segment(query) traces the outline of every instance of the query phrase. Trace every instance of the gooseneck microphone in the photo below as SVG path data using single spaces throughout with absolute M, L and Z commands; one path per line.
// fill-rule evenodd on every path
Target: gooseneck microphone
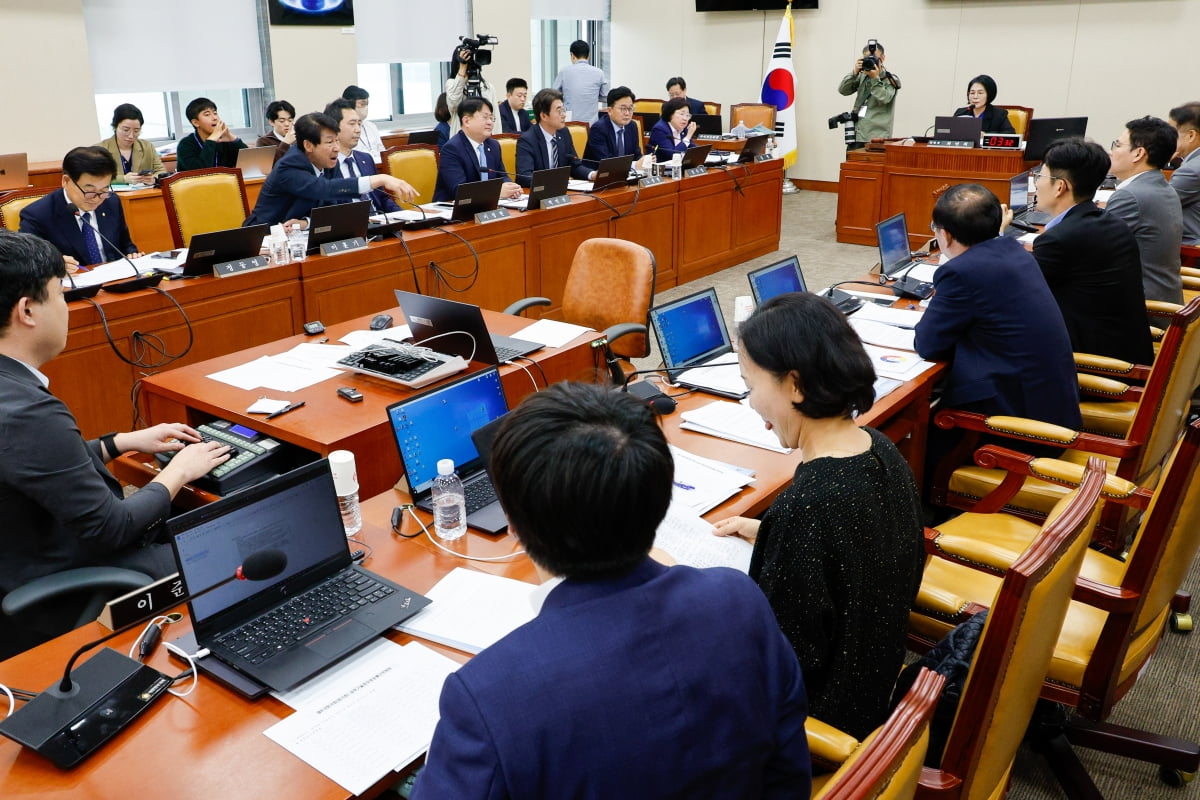
M 175 680 L 110 648 L 103 649 L 75 670 L 73 666 L 83 653 L 167 611 L 173 606 L 154 611 L 78 649 L 68 661 L 61 681 L 40 694 L 0 722 L 0 733 L 47 758 L 60 768 L 70 768 L 81 762 L 130 723 L 168 690 Z M 283 572 L 287 565 L 287 555 L 279 549 L 267 549 L 252 554 L 228 577 L 196 593 L 185 595 L 175 605 L 198 598 L 235 580 L 267 580 Z
M 119 283 L 105 284 L 101 286 L 106 292 L 117 293 L 128 293 L 139 289 L 157 286 L 162 280 L 164 275 L 160 273 L 142 275 L 126 254 L 101 232 L 98 225 L 92 229 L 103 242 L 121 255 L 125 262 L 129 264 L 133 272 L 133 278 Z M 76 204 L 68 203 L 66 208 L 76 217 L 82 213 Z

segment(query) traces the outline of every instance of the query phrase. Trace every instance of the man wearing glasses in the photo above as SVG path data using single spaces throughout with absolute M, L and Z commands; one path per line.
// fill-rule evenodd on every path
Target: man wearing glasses
M 467 97 L 458 106 L 455 112 L 460 116 L 460 130 L 441 148 L 434 202 L 450 202 L 454 200 L 459 186 L 463 183 L 496 179 L 505 181 L 500 194 L 505 199 L 516 199 L 522 195 L 521 186 L 510 181 L 504 168 L 499 144 L 491 138 L 494 122 L 493 106 L 488 99 L 480 97 Z
M 605 158 L 631 154 L 638 158 L 643 154 L 637 126 L 632 123 L 635 99 L 633 92 L 627 87 L 621 86 L 613 89 L 607 95 L 607 113 L 590 126 L 587 144 L 584 153 L 584 160 L 593 163 Z
M 1177 131 L 1164 120 L 1148 116 L 1128 122 L 1120 137 L 1112 142 L 1110 152 L 1112 174 L 1121 182 L 1106 204 L 1106 212 L 1123 219 L 1133 232 L 1139 246 L 1142 269 L 1142 280 L 1146 299 L 1182 304 L 1183 300 L 1180 266 L 1180 249 L 1182 242 L 1182 209 L 1179 197 L 1166 181 L 1161 169 L 1174 155 L 1177 145 Z
M 595 171 L 588 168 L 577 155 L 570 133 L 566 129 L 566 112 L 562 93 L 553 89 L 543 89 L 534 95 L 532 106 L 538 122 L 518 139 L 516 163 L 517 169 L 516 181 L 522 186 L 530 187 L 534 171 L 570 165 L 572 178 L 593 180 Z
M 62 191 L 50 193 L 23 209 L 20 216 L 20 231 L 35 235 L 54 244 L 63 255 L 69 270 L 118 260 L 124 255 L 135 257 L 142 254 L 131 240 L 120 201 L 110 189 L 115 175 L 115 164 L 107 150 L 99 146 L 73 148 L 63 159 Z

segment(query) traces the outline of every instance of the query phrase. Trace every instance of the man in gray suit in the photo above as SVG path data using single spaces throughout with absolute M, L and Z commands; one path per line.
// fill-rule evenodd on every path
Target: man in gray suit
M 1191 245 L 1200 245 L 1200 102 L 1189 102 L 1170 111 L 1169 120 L 1178 133 L 1177 153 L 1183 160 L 1181 165 L 1174 171 L 1170 184 L 1180 198 L 1183 215 L 1183 243 Z
M 1106 211 L 1124 220 L 1134 234 L 1140 251 L 1143 284 L 1146 299 L 1182 303 L 1183 299 L 1180 271 L 1180 250 L 1183 226 L 1180 199 L 1167 183 L 1161 169 L 1175 153 L 1177 138 L 1176 130 L 1164 120 L 1148 116 L 1128 122 L 1120 137 L 1112 142 L 1110 151 L 1111 171 L 1120 182 L 1106 205 Z

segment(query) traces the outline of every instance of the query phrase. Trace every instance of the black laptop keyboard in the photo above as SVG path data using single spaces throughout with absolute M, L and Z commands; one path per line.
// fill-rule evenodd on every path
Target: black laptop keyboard
M 1051 217 L 1048 213 L 1041 211 L 1031 209 L 1020 213 L 1014 216 L 1014 221 L 1031 225 L 1036 224 L 1044 224 L 1050 221 Z
M 377 602 L 395 591 L 392 587 L 382 584 L 370 577 L 352 569 L 348 569 L 267 613 L 218 638 L 218 642 L 224 647 L 254 664 L 258 664 L 291 647 L 324 627 L 330 621 L 348 615 L 360 607 Z
M 464 486 L 464 498 L 467 514 L 471 514 L 496 501 L 496 494 L 490 477 L 483 477 Z
M 524 354 L 522 349 L 501 345 L 495 345 L 495 349 L 498 361 L 501 363 L 507 362 Z
M 413 381 L 433 369 L 442 365 L 442 359 L 430 360 L 418 356 L 411 352 L 409 348 L 397 348 L 374 344 L 340 359 L 337 363 L 344 366 L 359 367 L 401 381 Z

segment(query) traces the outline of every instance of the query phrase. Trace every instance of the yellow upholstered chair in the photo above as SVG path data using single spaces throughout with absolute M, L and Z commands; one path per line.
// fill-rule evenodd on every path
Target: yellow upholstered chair
M 0 227 L 14 231 L 19 230 L 21 211 L 28 205 L 58 189 L 37 187 L 29 189 L 14 190 L 0 195 Z
M 1200 547 L 1200 482 L 1194 478 L 1200 461 L 1200 421 L 1187 428 L 1153 493 L 1129 485 L 1108 503 L 1122 503 L 1146 512 L 1125 560 L 1089 549 L 1040 694 L 1045 700 L 1069 707 L 1075 715 L 1047 714 L 1036 741 L 1070 796 L 1100 796 L 1070 748 L 1071 743 L 1158 764 L 1166 781 L 1178 786 L 1185 775 L 1200 770 L 1200 745 L 1105 723 L 1115 703 L 1132 688 L 1170 621 L 1175 630 L 1191 630 L 1191 617 L 1174 610 L 1175 597 Z M 956 602 L 985 603 L 1005 565 L 1040 534 L 1036 525 L 1002 514 L 984 515 L 967 513 L 927 533 L 927 542 L 943 556 L 937 570 L 927 568 L 912 625 L 930 641 L 952 623 Z M 1028 457 L 1002 448 L 985 447 L 980 454 L 1000 460 L 1009 471 L 1052 476 L 1071 486 L 1079 480 L 1078 465 Z
M 1028 126 L 1029 121 L 1033 118 L 1033 108 L 1010 105 L 997 105 L 997 107 L 1006 109 L 1010 123 L 1017 134 L 1024 135 Z
M 513 133 L 506 133 L 504 134 L 497 134 L 492 137 L 499 143 L 501 151 L 502 162 L 506 171 L 508 172 L 511 180 L 515 181 L 517 172 L 516 161 L 517 144 L 521 134 Z
M 740 103 L 731 105 L 730 111 L 729 130 L 733 129 L 740 122 L 748 128 L 753 128 L 760 125 L 774 132 L 776 117 L 776 106 L 762 103 Z
M 665 100 L 654 98 L 640 98 L 635 101 L 634 113 L 647 113 L 660 114 L 662 105 L 664 104 Z
M 924 769 L 916 797 L 920 798 L 961 798 L 965 800 L 999 800 L 1006 792 L 1013 760 L 1032 717 L 1089 543 L 1087 532 L 1096 515 L 1097 502 L 1104 479 L 1104 465 L 1096 458 L 1087 463 L 1081 485 L 1057 505 L 1032 541 L 985 593 L 978 593 L 981 603 L 990 609 L 962 689 L 959 705 L 937 768 Z M 959 564 L 946 561 L 938 549 L 931 547 L 916 605 L 919 609 L 934 601 L 958 610 L 979 608 L 956 596 L 953 589 L 944 590 L 947 596 L 930 599 L 930 585 L 941 586 L 950 581 L 941 579 L 947 567 L 960 570 Z M 914 626 L 926 617 L 914 612 Z
M 567 123 L 567 129 L 571 136 L 578 157 L 582 157 L 587 144 L 589 129 L 590 125 L 586 122 L 573 121 Z
M 835 773 L 814 777 L 812 800 L 908 800 L 915 796 L 929 742 L 929 722 L 945 681 L 944 676 L 922 667 L 912 686 L 884 724 L 860 743 L 854 741 L 850 752 Z M 806 723 L 813 759 L 821 758 L 818 750 L 827 739 L 812 734 L 812 723 L 823 725 L 810 717 Z
M 722 109 L 722 104 L 708 101 L 704 101 L 703 104 L 705 109 L 705 113 L 713 115 L 720 116 Z
M 215 167 L 206 169 L 178 173 L 162 180 L 160 186 L 175 248 L 188 247 L 192 235 L 240 227 L 250 213 L 249 205 L 241 172 L 235 168 Z
M 388 173 L 409 183 L 418 194 L 413 203 L 418 205 L 432 202 L 436 187 L 440 152 L 436 145 L 422 144 L 412 144 L 389 148 L 382 153 L 382 164 Z

